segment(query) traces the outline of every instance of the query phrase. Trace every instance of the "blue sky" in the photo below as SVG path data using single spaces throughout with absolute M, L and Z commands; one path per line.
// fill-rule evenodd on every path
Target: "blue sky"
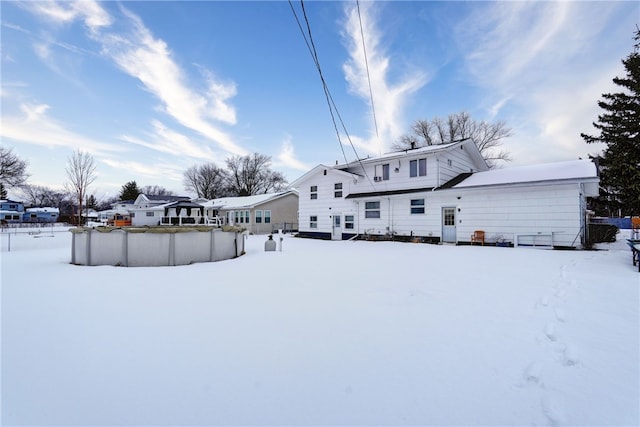
M 185 195 L 182 173 L 191 166 L 211 162 L 223 167 L 226 157 L 256 152 L 272 156 L 272 169 L 283 172 L 290 182 L 319 163 L 334 164 L 356 156 L 343 132 L 341 148 L 317 71 L 291 7 L 304 26 L 302 3 L 285 1 L 35 2 L 1 2 L 2 144 L 29 162 L 30 184 L 59 188 L 65 183 L 65 162 L 77 148 L 90 152 L 97 162 L 97 179 L 90 190 L 99 198 L 114 196 L 126 182 L 134 180 L 140 185 L 158 185 Z M 618 91 L 611 79 L 625 74 L 621 61 L 632 51 L 634 30 L 640 21 L 640 2 L 431 2 L 359 2 L 346 2 L 304 1 L 322 73 L 356 151 L 362 157 L 384 153 L 414 121 L 466 111 L 476 120 L 503 121 L 514 130 L 503 146 L 514 158 L 507 166 L 577 159 L 598 151 L 599 147 L 584 144 L 579 132 L 595 133 L 591 125 L 601 111 L 596 104 L 603 93 Z M 368 78 L 364 62 L 363 34 L 369 71 Z

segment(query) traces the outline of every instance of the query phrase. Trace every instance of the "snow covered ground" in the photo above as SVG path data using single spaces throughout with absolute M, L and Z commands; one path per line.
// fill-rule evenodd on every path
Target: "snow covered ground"
M 331 242 L 284 237 L 282 252 L 263 252 L 265 236 L 248 236 L 246 256 L 230 261 L 158 268 L 90 267 L 70 265 L 70 232 L 44 232 L 39 235 L 11 235 L 11 252 L 7 252 L 8 235 L 1 234 L 2 362 L 2 425 L 91 425 L 114 426 L 169 425 L 450 425 L 519 426 L 528 425 L 640 425 L 639 276 L 623 238 L 596 251 L 562 251 L 381 242 Z

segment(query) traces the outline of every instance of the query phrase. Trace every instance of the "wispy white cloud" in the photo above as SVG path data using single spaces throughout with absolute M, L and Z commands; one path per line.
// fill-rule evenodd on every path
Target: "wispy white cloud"
M 104 158 L 101 162 L 117 170 L 123 171 L 123 176 L 135 177 L 140 176 L 148 178 L 150 182 L 156 182 L 162 180 L 168 180 L 176 182 L 181 182 L 184 170 L 175 164 L 169 162 L 155 161 L 141 162 L 130 160 L 124 160 L 120 158 Z
M 371 111 L 372 135 L 367 139 L 357 138 L 360 147 L 371 153 L 386 151 L 405 131 L 406 121 L 403 116 L 405 105 L 408 99 L 427 83 L 427 74 L 421 71 L 405 74 L 400 81 L 392 84 L 389 80 L 391 60 L 381 43 L 382 35 L 376 24 L 377 16 L 374 2 L 362 2 L 359 10 L 350 2 L 345 8 L 345 20 L 343 30 L 343 37 L 349 53 L 349 59 L 343 66 L 346 79 L 352 92 L 367 102 L 371 108 L 371 94 L 372 94 L 379 139 L 376 137 L 372 112 Z M 366 61 L 363 45 L 363 34 L 366 51 Z
M 24 103 L 19 106 L 21 114 L 12 115 L 8 114 L 3 114 L 0 130 L 0 134 L 3 138 L 46 147 L 67 147 L 73 149 L 81 149 L 98 155 L 111 152 L 123 151 L 116 146 L 107 142 L 99 141 L 87 136 L 69 130 L 69 126 L 56 120 L 48 115 L 51 106 L 44 104 L 32 104 Z
M 458 23 L 454 31 L 472 85 L 481 88 L 485 94 L 483 101 L 489 119 L 499 118 L 514 128 L 514 136 L 505 142 L 505 148 L 514 154 L 515 163 L 526 163 L 556 159 L 574 158 L 592 150 L 580 137 L 580 132 L 589 132 L 598 114 L 597 100 L 611 87 L 611 79 L 621 71 L 621 53 L 613 53 L 608 63 L 602 60 L 603 56 L 591 54 L 597 49 L 600 53 L 608 49 L 607 38 L 620 30 L 619 20 L 614 16 L 623 2 L 511 2 L 484 3 L 474 9 L 474 13 Z M 541 143 L 549 148 L 540 150 Z
M 119 138 L 126 142 L 137 145 L 160 152 L 176 156 L 185 156 L 209 162 L 216 162 L 220 156 L 215 153 L 210 147 L 195 143 L 187 136 L 167 127 L 167 126 L 158 120 L 151 120 L 152 131 L 146 133 L 144 139 L 140 137 L 131 135 L 123 135 Z
M 103 47 L 103 53 L 112 60 L 125 72 L 141 81 L 146 89 L 161 101 L 163 111 L 172 117 L 182 125 L 197 132 L 216 143 L 223 149 L 231 153 L 245 155 L 246 151 L 234 142 L 231 137 L 208 119 L 209 118 L 235 125 L 235 112 L 225 101 L 236 93 L 234 83 L 228 84 L 214 80 L 212 73 L 207 76 L 209 98 L 189 88 L 183 71 L 174 61 L 172 52 L 164 41 L 155 38 L 138 17 L 125 8 L 121 8 L 124 15 L 132 25 L 132 31 L 125 35 L 112 33 L 98 37 Z
M 38 2 L 28 2 L 22 6 L 29 8 L 32 12 L 45 18 L 49 21 L 59 24 L 67 24 L 79 19 L 82 20 L 86 27 L 93 33 L 104 27 L 110 26 L 112 22 L 111 16 L 101 7 L 99 3 L 93 0 L 81 0 L 83 1 L 65 2 L 48 1 Z
M 121 5 L 119 9 L 123 18 L 117 22 L 129 30 L 117 32 L 112 26 L 114 19 L 98 2 L 81 0 L 74 2 L 28 2 L 24 7 L 56 24 L 67 24 L 79 19 L 86 25 L 90 38 L 100 44 L 102 53 L 107 58 L 111 60 L 124 72 L 140 81 L 146 91 L 154 95 L 160 102 L 160 110 L 174 119 L 183 126 L 196 132 L 229 153 L 243 155 L 247 154 L 246 150 L 234 142 L 233 138 L 223 130 L 221 124 L 235 125 L 236 121 L 235 109 L 228 101 L 236 95 L 236 88 L 234 82 L 226 82 L 218 78 L 210 71 L 199 67 L 203 78 L 202 89 L 191 88 L 185 72 L 175 61 L 173 52 L 164 41 L 155 37 L 138 16 Z M 41 58 L 49 59 L 46 45 L 40 45 Z
M 286 136 L 281 145 L 281 149 L 276 158 L 276 161 L 274 161 L 274 166 L 285 167 L 300 171 L 306 171 L 310 169 L 309 165 L 304 163 L 298 159 L 296 157 L 291 135 L 286 135 Z

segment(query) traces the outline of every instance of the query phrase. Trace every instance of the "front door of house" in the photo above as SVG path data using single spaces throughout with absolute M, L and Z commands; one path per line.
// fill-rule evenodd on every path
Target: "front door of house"
M 456 233 L 456 228 L 455 207 L 442 207 L 442 243 L 456 243 L 457 234 Z
M 342 240 L 342 232 L 341 219 L 341 215 L 339 214 L 334 214 L 333 217 L 332 238 L 332 240 Z

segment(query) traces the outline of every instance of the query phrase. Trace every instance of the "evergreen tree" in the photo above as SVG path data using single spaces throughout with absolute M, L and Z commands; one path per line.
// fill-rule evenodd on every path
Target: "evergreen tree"
M 5 188 L 4 184 L 1 181 L 0 184 L 0 199 L 2 200 L 6 200 L 7 198 L 7 191 Z
M 122 186 L 121 191 L 119 195 L 120 200 L 124 201 L 125 200 L 135 200 L 141 192 L 137 185 L 136 181 L 131 181 L 126 183 L 126 184 Z
M 89 196 L 87 200 L 86 207 L 89 209 L 96 209 L 97 205 L 97 201 L 94 195 L 93 194 Z
M 611 200 L 605 201 L 609 211 L 619 211 L 623 216 L 640 214 L 640 51 L 640 29 L 637 29 L 635 35 L 636 44 L 632 53 L 622 61 L 626 71 L 626 77 L 614 77 L 613 82 L 622 88 L 621 92 L 602 94 L 603 99 L 597 103 L 604 111 L 593 126 L 600 131 L 600 135 L 592 136 L 582 133 L 581 137 L 588 143 L 605 143 L 606 147 L 600 156 L 599 161 L 601 169 L 601 186 L 605 194 Z

